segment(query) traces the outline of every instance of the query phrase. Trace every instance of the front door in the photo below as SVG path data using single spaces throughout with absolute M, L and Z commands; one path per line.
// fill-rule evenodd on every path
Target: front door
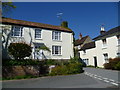
M 94 66 L 97 67 L 97 57 L 95 55 L 94 60 Z

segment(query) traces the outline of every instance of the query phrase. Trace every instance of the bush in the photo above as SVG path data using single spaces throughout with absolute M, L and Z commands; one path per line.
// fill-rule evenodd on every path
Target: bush
M 89 67 L 94 67 L 96 66 L 90 65 L 86 66 Z
M 79 62 L 79 57 L 75 56 L 75 57 L 72 58 L 72 56 L 69 61 L 71 63 L 75 63 Z
M 112 69 L 113 70 L 117 68 L 115 68 L 116 64 L 118 64 L 120 62 L 120 58 L 116 58 L 112 59 L 110 57 L 109 62 L 110 63 L 105 63 L 104 66 L 105 69 Z
M 115 66 L 114 68 L 117 70 L 120 70 L 120 60 Z
M 26 60 L 3 60 L 2 63 L 3 66 L 13 66 L 24 65 L 22 66 L 29 65 L 44 65 L 46 63 L 43 61 L 34 60 L 28 59 L 24 59 Z
M 31 46 L 27 44 L 23 43 L 10 43 L 10 46 L 9 44 L 8 50 L 9 54 L 13 56 L 15 60 L 16 59 L 21 59 L 19 60 L 26 58 L 24 57 L 29 57 L 31 55 L 32 49 L 31 51 Z
M 82 65 L 81 63 L 75 63 L 66 65 L 57 66 L 54 68 L 52 70 L 50 74 L 50 75 L 54 76 L 55 75 L 64 75 L 73 74 L 82 73 L 83 72 Z

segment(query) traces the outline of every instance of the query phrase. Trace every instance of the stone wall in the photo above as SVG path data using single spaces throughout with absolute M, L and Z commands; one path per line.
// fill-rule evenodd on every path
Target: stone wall
M 21 76 L 30 75 L 35 76 L 39 76 L 45 73 L 46 73 L 48 68 L 46 67 L 42 68 L 44 67 L 38 66 L 34 66 L 31 65 L 27 66 L 3 66 L 2 69 L 2 76 L 4 77 L 8 77 L 6 78 L 10 77 Z

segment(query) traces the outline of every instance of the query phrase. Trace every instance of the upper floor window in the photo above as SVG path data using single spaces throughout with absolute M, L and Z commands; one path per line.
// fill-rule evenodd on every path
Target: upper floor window
M 120 52 L 119 53 L 118 51 L 117 56 L 120 57 Z
M 107 45 L 107 43 L 106 39 L 104 39 L 102 40 L 103 46 L 104 47 L 108 46 Z
M 21 26 L 13 26 L 12 31 L 12 36 L 18 37 L 22 37 L 23 35 L 23 27 Z
M 37 39 L 41 39 L 41 29 L 37 29 L 39 28 L 35 29 L 35 38 Z
M 120 35 L 117 35 L 118 43 L 119 46 L 120 44 Z
M 53 40 L 57 40 L 60 41 L 61 39 L 61 32 L 57 31 L 53 31 L 52 34 L 52 38 Z
M 55 55 L 61 55 L 61 46 L 52 46 L 52 54 Z
M 105 63 L 106 63 L 110 62 L 108 60 L 108 53 L 103 54 L 104 56 Z

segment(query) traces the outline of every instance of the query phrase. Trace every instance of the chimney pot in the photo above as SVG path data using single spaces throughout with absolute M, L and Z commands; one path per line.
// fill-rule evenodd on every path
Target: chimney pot
M 83 38 L 82 37 L 82 34 L 80 32 L 79 39 Z

